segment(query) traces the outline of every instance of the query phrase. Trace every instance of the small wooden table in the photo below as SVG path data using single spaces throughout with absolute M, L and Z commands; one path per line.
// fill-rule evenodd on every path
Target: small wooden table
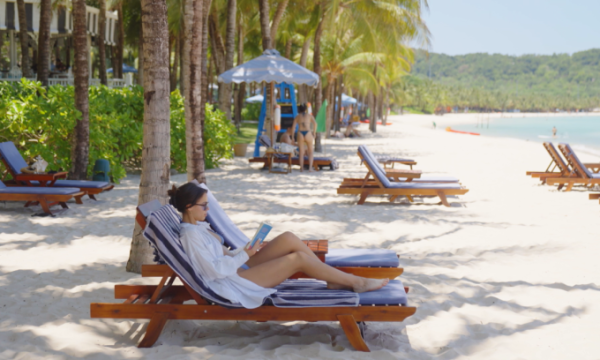
M 328 252 L 328 240 L 302 240 L 302 242 L 306 244 L 317 256 L 322 262 L 325 262 L 325 257 Z

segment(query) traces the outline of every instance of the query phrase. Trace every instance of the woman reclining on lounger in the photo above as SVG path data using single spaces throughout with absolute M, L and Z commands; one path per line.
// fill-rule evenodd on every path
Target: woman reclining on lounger
M 368 279 L 345 273 L 324 263 L 293 233 L 285 232 L 269 242 L 258 251 L 258 243 L 251 249 L 242 248 L 232 251 L 223 246 L 223 239 L 211 230 L 205 220 L 209 207 L 206 190 L 192 183 L 188 183 L 178 188 L 174 187 L 169 192 L 170 202 L 182 215 L 183 222 L 181 225 L 180 240 L 193 265 L 211 289 L 228 300 L 241 303 L 245 308 L 252 308 L 262 305 L 264 298 L 277 291 L 270 288 L 278 285 L 295 273 L 300 271 L 316 279 L 327 281 L 329 289 L 345 289 L 361 292 L 373 291 L 388 284 L 389 279 Z M 243 264 L 247 265 L 247 269 L 240 268 Z

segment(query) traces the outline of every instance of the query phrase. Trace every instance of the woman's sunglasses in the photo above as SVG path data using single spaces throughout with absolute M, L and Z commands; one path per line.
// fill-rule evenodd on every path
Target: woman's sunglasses
M 206 203 L 200 204 L 196 204 L 192 205 L 192 207 L 195 206 L 199 206 L 205 211 L 209 210 L 208 209 L 208 204 L 209 204 L 207 201 Z

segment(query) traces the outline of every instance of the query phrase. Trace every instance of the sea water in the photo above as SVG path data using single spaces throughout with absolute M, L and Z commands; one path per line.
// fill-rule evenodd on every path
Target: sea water
M 539 142 L 569 143 L 577 150 L 594 155 L 600 156 L 600 116 L 560 116 L 550 115 L 546 117 L 504 118 L 488 118 L 483 116 L 472 124 L 457 125 L 452 129 L 478 133 L 482 136 L 505 137 L 510 137 Z M 553 136 L 552 129 L 554 126 L 557 130 L 557 135 Z

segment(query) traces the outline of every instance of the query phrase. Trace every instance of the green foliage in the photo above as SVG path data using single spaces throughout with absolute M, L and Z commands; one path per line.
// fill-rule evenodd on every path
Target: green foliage
M 431 53 L 427 56 L 422 50 L 417 53 L 411 76 L 406 78 L 407 86 L 414 92 L 423 91 L 430 97 L 424 101 L 431 106 L 446 105 L 468 106 L 472 108 L 501 110 L 515 108 L 527 111 L 553 111 L 557 109 L 590 109 L 600 105 L 600 80 L 600 52 L 600 48 L 576 53 L 571 56 L 567 54 L 510 56 L 497 54 L 471 54 L 456 56 Z M 396 103 L 413 105 L 418 108 L 422 107 L 422 98 L 413 93 L 406 96 Z
M 223 158 L 228 159 L 234 158 L 232 148 L 234 141 L 235 134 L 237 133 L 235 126 L 228 120 L 223 112 L 217 109 L 213 109 L 210 104 L 206 104 L 205 111 L 206 111 L 204 133 L 205 144 L 204 148 L 205 154 L 205 165 L 207 169 L 218 167 L 218 161 Z
M 258 130 L 258 122 L 249 123 L 245 122 L 240 125 L 239 132 L 235 137 L 234 144 L 242 144 L 246 143 L 247 144 L 252 143 L 255 141 Z
M 0 141 L 13 141 L 23 156 L 28 160 L 40 154 L 49 164 L 48 170 L 69 170 L 71 166 L 72 133 L 80 114 L 74 107 L 74 87 L 52 86 L 46 90 L 37 82 L 24 79 L 20 83 L 0 82 Z M 89 134 L 90 142 L 88 175 L 91 176 L 95 159 L 107 159 L 110 163 L 113 181 L 117 182 L 126 175 L 125 166 L 140 167 L 143 145 L 143 91 L 141 87 L 110 89 L 104 86 L 89 88 Z M 220 111 L 214 111 L 207 107 L 205 127 L 205 159 L 207 168 L 217 167 L 219 159 L 232 157 L 232 147 L 235 128 Z M 178 91 L 171 93 L 171 167 L 180 172 L 186 172 L 186 148 L 185 119 L 183 99 Z
M 246 105 L 242 110 L 241 114 L 242 118 L 242 120 L 258 120 L 259 118 L 262 105 L 262 103 L 249 103 L 251 104 L 246 104 Z

